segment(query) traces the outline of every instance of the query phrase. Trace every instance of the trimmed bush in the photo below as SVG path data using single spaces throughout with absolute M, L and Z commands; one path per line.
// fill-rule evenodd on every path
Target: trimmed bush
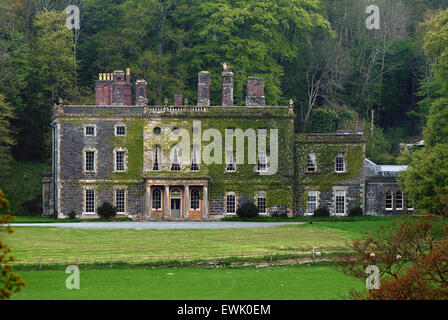
M 288 218 L 288 217 L 287 213 L 283 212 L 275 212 L 271 214 L 271 217 L 280 218 Z
M 349 216 L 362 216 L 363 214 L 363 209 L 360 207 L 359 206 L 351 208 L 349 212 Z
M 72 220 L 76 219 L 76 213 L 75 211 L 71 211 L 68 215 L 68 218 Z
M 314 212 L 314 216 L 317 217 L 330 217 L 330 213 L 328 209 L 325 207 L 321 207 L 317 209 Z
M 242 205 L 242 206 L 238 208 L 236 213 L 239 218 L 253 218 L 258 217 L 259 213 L 259 210 L 257 206 L 252 202 L 247 202 Z
M 106 219 L 110 218 L 114 218 L 116 216 L 117 210 L 112 204 L 106 201 L 99 207 L 98 208 L 98 215 L 102 218 Z

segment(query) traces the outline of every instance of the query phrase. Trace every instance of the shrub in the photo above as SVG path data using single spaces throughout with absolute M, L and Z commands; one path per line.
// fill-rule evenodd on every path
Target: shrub
M 321 207 L 317 209 L 314 212 L 314 216 L 317 217 L 329 217 L 330 215 L 330 214 L 329 210 L 325 207 Z
M 22 206 L 28 214 L 41 214 L 43 209 L 42 206 L 42 196 L 43 195 L 39 194 L 32 199 L 21 202 Z
M 106 201 L 99 207 L 98 208 L 98 214 L 101 218 L 105 218 L 105 219 L 109 218 L 113 218 L 116 216 L 117 210 L 112 204 Z
M 75 211 L 71 211 L 68 215 L 68 218 L 72 220 L 76 219 L 76 213 Z
M 288 217 L 287 213 L 283 212 L 275 212 L 271 214 L 271 217 L 280 218 L 288 218 Z
M 361 207 L 357 206 L 352 208 L 351 208 L 349 212 L 349 216 L 362 216 L 363 214 L 363 209 Z
M 254 218 L 258 216 L 259 212 L 259 210 L 257 206 L 255 206 L 255 204 L 251 202 L 247 202 L 242 205 L 242 206 L 238 208 L 236 213 L 239 218 Z

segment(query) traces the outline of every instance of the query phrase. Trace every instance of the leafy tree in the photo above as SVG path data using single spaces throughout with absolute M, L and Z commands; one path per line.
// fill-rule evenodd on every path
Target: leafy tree
M 345 256 L 338 262 L 338 266 L 347 274 L 365 281 L 367 276 L 365 271 L 368 266 L 373 265 L 379 267 L 380 289 L 372 289 L 367 292 L 352 292 L 352 296 L 358 299 L 370 299 L 375 300 L 392 299 L 396 300 L 417 299 L 448 299 L 448 284 L 445 278 L 448 258 L 448 232 L 447 227 L 443 220 L 428 216 L 426 217 L 413 220 L 399 221 L 394 225 L 370 233 L 361 240 L 354 240 L 350 246 L 353 253 Z
M 12 161 L 11 152 L 11 147 L 15 144 L 14 133 L 14 129 L 11 125 L 11 120 L 15 118 L 14 110 L 11 104 L 6 101 L 4 96 L 0 93 L 0 169 L 5 170 L 8 166 L 8 164 Z
M 19 275 L 12 272 L 12 263 L 15 261 L 15 257 L 12 253 L 11 249 L 4 240 L 4 234 L 12 234 L 14 231 L 9 223 L 14 219 L 10 216 L 9 203 L 4 197 L 4 192 L 0 189 L 0 272 L 0 300 L 9 299 L 14 292 L 20 291 L 21 287 L 25 285 L 25 283 Z
M 448 43 L 447 37 L 448 33 L 448 10 L 445 10 L 427 22 L 427 33 L 425 36 L 425 48 L 427 55 L 437 57 L 437 62 L 434 66 L 435 80 L 438 81 L 443 91 L 443 97 L 437 99 L 431 105 L 426 127 L 424 131 L 425 149 L 414 152 L 412 160 L 409 164 L 409 168 L 400 176 L 399 183 L 404 186 L 409 197 L 415 200 L 415 208 L 427 212 L 437 214 L 441 214 L 445 212 L 447 207 L 448 181 L 448 145 L 446 141 L 448 141 L 448 90 L 448 50 L 446 46 Z

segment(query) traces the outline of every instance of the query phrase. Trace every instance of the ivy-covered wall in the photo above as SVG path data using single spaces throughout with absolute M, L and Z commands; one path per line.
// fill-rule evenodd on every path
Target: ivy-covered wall
M 107 194 L 117 184 L 130 186 L 129 200 L 140 198 L 141 205 L 131 205 L 139 210 L 136 215 L 142 214 L 144 198 L 144 179 L 161 178 L 208 179 L 209 183 L 209 195 L 210 203 L 221 203 L 227 191 L 234 191 L 240 199 L 246 198 L 254 199 L 258 191 L 266 191 L 267 208 L 285 207 L 292 214 L 293 206 L 294 143 L 293 111 L 289 107 L 209 107 L 207 111 L 189 112 L 164 112 L 155 114 L 142 108 L 123 107 L 122 112 L 119 107 L 68 106 L 54 118 L 60 125 L 61 130 L 60 141 L 61 148 L 59 161 L 62 172 L 60 186 L 61 200 L 61 214 L 66 215 L 73 209 L 77 211 L 82 210 L 82 187 L 93 185 L 101 194 L 98 199 L 110 198 Z M 270 130 L 278 129 L 278 171 L 272 175 L 262 175 L 255 171 L 256 164 L 247 164 L 247 151 L 245 164 L 236 164 L 236 172 L 226 172 L 225 155 L 225 136 L 227 128 L 241 129 L 244 133 L 247 129 L 267 129 L 266 148 L 269 157 L 270 145 Z M 193 144 L 193 122 L 201 122 L 201 135 L 208 129 L 218 130 L 222 137 L 222 164 L 206 164 L 202 161 L 198 172 L 192 172 L 189 166 L 182 166 L 181 171 L 170 171 L 170 152 L 177 142 L 168 140 L 175 128 L 184 129 L 190 133 L 191 145 Z M 96 173 L 83 173 L 83 150 L 87 147 L 97 150 Z M 126 172 L 114 172 L 114 151 L 117 147 L 126 150 Z M 162 149 L 162 171 L 152 171 L 154 145 L 160 145 Z M 114 136 L 115 125 L 124 125 L 126 129 L 126 137 Z M 96 136 L 85 136 L 84 128 L 88 124 L 96 127 Z M 213 141 L 202 141 L 202 152 Z M 153 132 L 156 127 L 161 129 L 160 135 Z M 248 148 L 248 141 L 246 137 L 244 149 Z
M 363 207 L 363 171 L 365 155 L 365 142 L 362 134 L 295 134 L 295 215 L 303 215 L 306 210 L 308 198 L 308 191 L 318 191 L 320 196 L 320 206 L 329 208 L 330 213 L 334 214 L 334 194 L 335 190 L 345 190 L 347 195 L 346 203 L 347 213 L 352 207 L 359 206 Z M 335 169 L 336 155 L 341 152 L 345 153 L 345 172 L 341 173 L 337 173 Z M 309 153 L 316 153 L 317 168 L 316 172 L 307 172 L 308 160 Z

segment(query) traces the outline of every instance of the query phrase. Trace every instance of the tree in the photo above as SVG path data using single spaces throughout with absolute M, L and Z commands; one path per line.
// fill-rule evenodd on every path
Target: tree
M 15 257 L 12 253 L 12 251 L 4 240 L 4 234 L 12 234 L 14 231 L 9 223 L 13 219 L 10 215 L 9 205 L 8 201 L 4 197 L 4 193 L 0 188 L 0 272 L 0 300 L 9 299 L 14 292 L 20 291 L 21 287 L 26 284 L 20 276 L 12 272 L 12 264 L 15 260 Z
M 401 175 L 399 182 L 405 189 L 409 197 L 415 200 L 415 208 L 421 211 L 430 213 L 439 214 L 445 212 L 447 204 L 446 199 L 446 195 L 448 195 L 448 143 L 448 95 L 448 51 L 447 47 L 448 43 L 447 37 L 448 33 L 448 10 L 445 10 L 426 23 L 427 27 L 427 32 L 425 36 L 425 51 L 428 56 L 437 58 L 437 63 L 433 66 L 435 79 L 439 84 L 441 88 L 441 97 L 437 99 L 432 103 L 427 121 L 427 125 L 424 130 L 423 134 L 425 142 L 425 148 L 414 153 L 408 169 Z
M 345 256 L 338 262 L 338 266 L 347 274 L 366 281 L 366 267 L 373 265 L 379 268 L 380 288 L 362 292 L 352 292 L 353 297 L 360 299 L 398 299 L 402 300 L 409 299 L 448 299 L 448 263 L 448 229 L 443 219 L 427 216 L 416 220 L 399 221 L 396 225 L 381 229 L 375 232 L 371 232 L 361 240 L 354 240 L 350 247 L 354 253 Z
M 7 102 L 4 96 L 0 93 L 0 170 L 4 170 L 9 167 L 8 165 L 12 160 L 11 151 L 11 147 L 15 144 L 14 133 L 14 129 L 11 125 L 11 120 L 15 118 L 14 110 L 11 104 Z

